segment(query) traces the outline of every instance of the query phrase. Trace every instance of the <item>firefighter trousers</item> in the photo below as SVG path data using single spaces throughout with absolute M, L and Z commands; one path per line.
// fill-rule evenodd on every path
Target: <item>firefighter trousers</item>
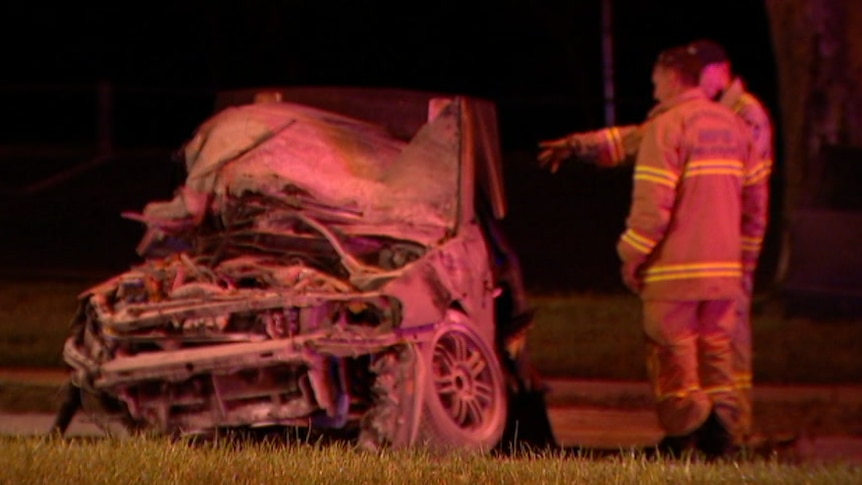
M 751 294 L 746 292 L 740 299 L 737 310 L 738 316 L 738 323 L 733 335 L 732 344 L 735 383 L 740 396 L 740 414 L 739 431 L 743 440 L 751 436 L 753 423 L 752 376 L 752 330 L 750 321 L 751 299 Z
M 738 300 L 679 301 L 673 300 L 643 300 L 643 306 L 645 331 L 647 339 L 647 369 L 655 394 L 659 424 L 668 436 L 685 436 L 697 430 L 707 419 L 713 410 L 721 423 L 736 440 L 740 439 L 743 407 L 735 378 L 735 363 L 733 343 L 739 323 Z

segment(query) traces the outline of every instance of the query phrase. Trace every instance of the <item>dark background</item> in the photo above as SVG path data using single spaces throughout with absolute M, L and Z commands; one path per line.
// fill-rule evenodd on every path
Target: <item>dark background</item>
M 603 125 L 601 1 L 348 2 L 251 0 L 232 4 L 200 1 L 116 3 L 110 6 L 71 2 L 59 5 L 35 2 L 0 6 L 0 45 L 4 45 L 0 89 L 4 120 L 0 132 L 0 270 L 24 274 L 92 272 L 110 274 L 138 261 L 133 251 L 143 227 L 119 217 L 122 210 L 140 210 L 147 201 L 168 198 L 183 179 L 182 169 L 169 156 L 212 111 L 217 91 L 255 86 L 302 85 L 380 86 L 469 94 L 498 102 L 510 213 L 505 225 L 522 258 L 528 285 L 535 290 L 621 290 L 614 247 L 628 208 L 631 172 L 625 169 L 603 170 L 571 163 L 554 176 L 539 169 L 535 161 L 537 141 Z M 651 105 L 650 65 L 661 49 L 705 36 L 724 44 L 751 91 L 764 100 L 779 125 L 774 62 L 765 7 L 756 0 L 730 0 L 711 8 L 695 1 L 612 1 L 617 123 L 639 123 Z M 767 281 L 776 257 L 778 224 L 773 222 L 762 269 Z M 780 207 L 781 187 L 775 184 L 773 208 Z M 776 183 L 781 177 L 780 152 L 777 161 Z M 113 156 L 99 159 L 109 149 Z

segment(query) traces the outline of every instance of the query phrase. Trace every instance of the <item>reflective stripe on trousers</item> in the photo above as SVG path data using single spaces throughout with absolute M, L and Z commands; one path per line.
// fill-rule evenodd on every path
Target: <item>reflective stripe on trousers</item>
M 700 427 L 713 408 L 726 428 L 737 438 L 741 436 L 743 407 L 735 371 L 735 360 L 732 343 L 739 323 L 738 300 L 681 301 L 661 300 L 645 300 L 643 304 L 645 332 L 647 337 L 648 353 L 647 367 L 657 401 L 658 421 L 668 436 L 678 436 L 688 434 Z

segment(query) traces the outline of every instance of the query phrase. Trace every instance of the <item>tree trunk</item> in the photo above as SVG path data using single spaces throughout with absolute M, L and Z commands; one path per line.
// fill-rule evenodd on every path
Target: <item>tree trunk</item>
M 770 22 L 778 69 L 779 94 L 783 132 L 784 202 L 784 214 L 788 222 L 792 222 L 795 212 L 814 203 L 816 192 L 822 189 L 826 151 L 831 147 L 841 146 L 862 147 L 862 29 L 857 28 L 862 20 L 862 2 L 854 0 L 765 0 Z
M 782 234 L 776 281 L 796 302 L 803 295 L 862 295 L 862 258 L 858 257 L 858 242 L 862 236 L 862 191 L 858 185 L 862 176 L 862 28 L 862 0 L 765 0 L 770 22 L 777 64 L 783 147 L 783 157 L 778 161 L 785 178 L 780 188 L 784 196 Z M 825 300 L 833 308 L 842 307 L 841 301 Z

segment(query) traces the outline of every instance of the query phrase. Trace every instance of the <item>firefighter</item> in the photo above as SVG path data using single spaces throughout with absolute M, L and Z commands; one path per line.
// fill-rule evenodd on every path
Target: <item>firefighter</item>
M 743 81 L 732 74 L 731 64 L 724 48 L 712 40 L 702 39 L 687 44 L 686 49 L 695 56 L 701 65 L 699 85 L 708 97 L 729 108 L 744 121 L 754 141 L 756 155 L 764 167 L 764 177 L 770 176 L 773 162 L 773 132 L 771 119 L 763 104 L 753 95 L 745 90 Z M 573 158 L 605 167 L 614 167 L 634 162 L 645 130 L 649 123 L 667 108 L 660 104 L 651 110 L 645 122 L 640 125 L 615 126 L 588 132 L 574 133 L 562 138 L 541 142 L 540 163 L 555 172 L 566 158 Z M 744 289 L 738 310 L 740 322 L 733 340 L 736 387 L 741 396 L 742 408 L 740 422 L 742 433 L 746 440 L 752 435 L 752 361 L 750 313 L 755 267 L 762 245 L 762 239 L 744 239 L 744 249 L 750 253 L 750 263 L 745 272 Z
M 728 107 L 744 121 L 754 142 L 755 155 L 763 169 L 763 176 L 768 178 L 771 173 L 773 164 L 773 131 L 770 117 L 763 105 L 756 97 L 746 91 L 742 80 L 738 77 L 733 76 L 730 62 L 722 46 L 713 41 L 705 39 L 693 42 L 689 46 L 703 66 L 700 79 L 700 86 L 709 97 Z M 761 251 L 762 237 L 743 239 L 743 250 L 749 253 L 748 259 L 749 265 L 745 268 L 744 291 L 739 306 L 739 323 L 733 342 L 735 373 L 737 387 L 742 397 L 741 428 L 746 441 L 751 437 L 753 418 L 752 381 L 752 335 L 750 319 L 756 262 Z M 763 190 L 768 191 L 768 184 L 764 184 Z
M 766 175 L 769 169 L 755 154 L 748 128 L 730 109 L 709 100 L 698 86 L 700 63 L 690 49 L 680 47 L 662 51 L 653 70 L 654 96 L 659 103 L 642 132 L 635 163 L 632 202 L 626 226 L 617 246 L 624 283 L 642 299 L 647 348 L 647 368 L 655 394 L 659 422 L 666 435 L 659 444 L 659 450 L 676 456 L 694 448 L 713 458 L 725 455 L 742 442 L 744 431 L 744 404 L 737 388 L 732 343 L 739 323 L 738 312 L 745 270 L 753 265 L 757 255 L 743 250 L 748 241 L 762 239 L 766 224 Z

